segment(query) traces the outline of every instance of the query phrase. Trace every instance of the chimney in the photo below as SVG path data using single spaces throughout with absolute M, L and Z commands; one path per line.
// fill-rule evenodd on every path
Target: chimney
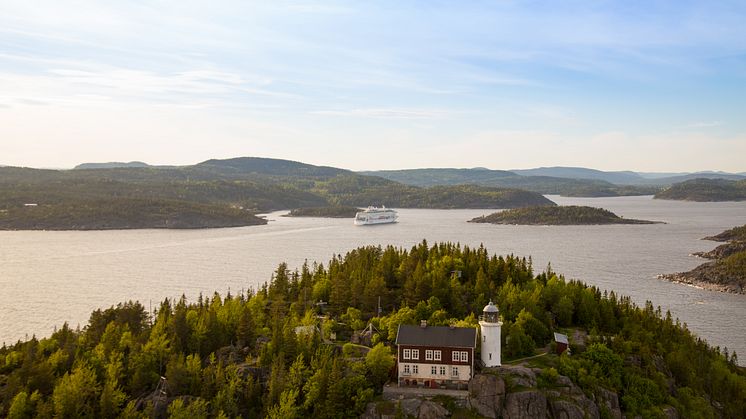
M 426 328 L 427 326 L 427 320 L 421 320 L 420 327 L 422 328 Z

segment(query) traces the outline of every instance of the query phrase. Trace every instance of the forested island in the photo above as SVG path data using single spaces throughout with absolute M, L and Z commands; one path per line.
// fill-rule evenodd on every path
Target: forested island
M 537 273 L 528 258 L 490 255 L 484 247 L 472 248 L 449 243 L 421 243 L 410 248 L 361 247 L 323 264 L 305 264 L 295 271 L 280 263 L 268 284 L 245 293 L 163 301 L 152 314 L 136 301 L 93 312 L 82 330 L 63 325 L 49 337 L 29 340 L 0 348 L 0 417 L 99 417 L 103 418 L 212 417 L 329 418 L 412 414 L 411 406 L 425 406 L 437 417 L 525 417 L 532 414 L 552 418 L 627 417 L 741 418 L 746 408 L 746 373 L 737 364 L 737 356 L 724 348 L 713 348 L 668 314 L 648 303 L 639 308 L 627 298 L 566 279 L 549 268 Z M 474 379 L 465 406 L 444 395 L 430 400 L 382 400 L 380 394 L 395 362 L 391 348 L 400 324 L 452 325 L 476 328 L 478 315 L 490 298 L 498 305 L 503 321 L 503 367 L 481 370 Z M 571 355 L 548 351 L 555 330 L 570 335 Z M 369 348 L 349 343 L 350 336 L 370 324 L 373 331 Z
M 377 177 L 360 175 L 346 170 L 283 160 L 246 157 L 222 160 L 209 160 L 192 166 L 166 167 L 131 165 L 119 167 L 114 163 L 99 165 L 86 165 L 74 170 L 46 170 L 0 166 L 0 215 L 5 213 L 7 228 L 22 229 L 67 229 L 121 226 L 128 228 L 174 227 L 185 228 L 191 225 L 197 227 L 249 225 L 258 221 L 245 214 L 235 212 L 237 208 L 253 214 L 276 210 L 315 207 L 366 207 L 374 203 L 401 208 L 513 208 L 531 205 L 555 205 L 552 201 L 537 193 L 520 190 L 471 185 L 438 186 L 425 188 L 407 185 Z M 23 211 L 35 203 L 42 211 Z M 141 227 L 137 223 L 137 218 L 143 219 Z
M 703 178 L 698 178 L 675 184 L 655 194 L 654 199 L 681 200 L 703 202 L 726 201 L 741 201 L 746 200 L 746 180 L 707 179 Z
M 715 236 L 707 237 L 703 239 L 723 242 L 727 242 L 708 252 L 699 252 L 694 255 L 713 260 L 703 264 L 688 272 L 660 275 L 663 279 L 697 286 L 708 289 L 741 294 L 746 294 L 746 225 L 727 230 Z
M 229 206 L 180 201 L 136 198 L 120 199 L 113 198 L 56 202 L 39 204 L 35 203 L 9 207 L 0 210 L 0 230 L 98 230 L 121 229 L 188 229 L 237 227 L 266 224 L 266 220 L 242 209 Z
M 360 209 L 356 207 L 348 206 L 328 206 L 324 207 L 310 207 L 294 209 L 284 216 L 293 217 L 314 217 L 337 218 L 354 218 L 356 214 Z
M 654 224 L 660 222 L 622 218 L 610 211 L 604 209 L 585 206 L 554 206 L 550 207 L 530 207 L 507 210 L 493 213 L 489 215 L 477 217 L 468 221 L 475 223 L 510 224 L 519 225 L 591 225 L 614 224 Z

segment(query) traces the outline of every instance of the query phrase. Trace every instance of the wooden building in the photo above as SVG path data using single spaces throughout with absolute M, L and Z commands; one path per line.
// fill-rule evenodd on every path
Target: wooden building
M 398 386 L 452 387 L 461 388 L 465 386 L 474 374 L 475 353 L 477 336 L 477 330 L 473 328 L 464 328 L 441 326 L 428 326 L 424 320 L 420 326 L 400 325 L 398 329 L 396 343 L 397 349 Z
M 568 338 L 566 335 L 554 332 L 554 339 L 556 346 L 556 352 L 559 356 L 561 354 L 568 349 Z

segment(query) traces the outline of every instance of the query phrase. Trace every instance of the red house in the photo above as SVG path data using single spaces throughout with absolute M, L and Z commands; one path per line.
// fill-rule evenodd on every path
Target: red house
M 442 326 L 428 326 L 424 320 L 420 326 L 404 325 L 399 326 L 396 339 L 398 382 L 398 386 L 417 386 L 436 387 L 443 386 L 460 388 L 468 383 L 474 372 L 475 353 L 477 334 L 476 328 L 462 328 Z

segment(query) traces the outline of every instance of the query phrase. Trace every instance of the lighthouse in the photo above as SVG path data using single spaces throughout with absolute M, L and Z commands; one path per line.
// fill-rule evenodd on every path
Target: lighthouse
M 488 305 L 484 307 L 482 315 L 479 322 L 482 337 L 481 342 L 481 358 L 484 366 L 488 367 L 501 366 L 501 329 L 502 323 L 499 318 L 499 310 L 491 300 Z

